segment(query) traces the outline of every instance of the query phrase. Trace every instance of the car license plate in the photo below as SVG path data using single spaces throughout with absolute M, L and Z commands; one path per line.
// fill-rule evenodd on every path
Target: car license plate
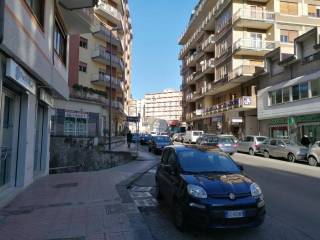
M 232 145 L 230 144 L 224 144 L 225 146 L 230 147 Z
M 225 211 L 225 218 L 240 218 L 245 217 L 245 211 L 241 210 L 236 210 L 238 211 Z

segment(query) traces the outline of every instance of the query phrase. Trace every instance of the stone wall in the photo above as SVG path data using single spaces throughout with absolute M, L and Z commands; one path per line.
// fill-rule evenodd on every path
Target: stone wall
M 51 137 L 50 150 L 50 174 L 67 172 L 86 171 L 95 171 L 109 168 L 124 164 L 134 159 L 130 152 L 114 151 L 105 151 L 106 146 L 102 145 L 94 146 L 91 139 L 79 139 L 73 138 L 55 137 Z M 124 139 L 118 139 L 113 141 L 112 148 L 114 148 L 118 145 L 124 143 Z

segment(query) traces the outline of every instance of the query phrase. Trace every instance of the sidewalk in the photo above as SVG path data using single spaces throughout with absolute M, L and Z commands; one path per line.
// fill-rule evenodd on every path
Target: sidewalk
M 110 169 L 93 172 L 87 172 L 60 174 L 47 176 L 37 181 L 29 187 L 9 204 L 6 208 L 0 210 L 0 240 L 85 240 L 111 240 L 152 239 L 151 235 L 142 218 L 137 208 L 130 198 L 125 185 L 135 176 L 144 172 L 156 164 L 156 158 L 145 152 L 141 151 L 142 158 L 150 161 L 134 161 L 127 164 Z

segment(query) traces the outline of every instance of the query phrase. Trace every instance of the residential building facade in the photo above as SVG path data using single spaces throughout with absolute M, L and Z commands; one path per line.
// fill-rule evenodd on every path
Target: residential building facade
M 91 28 L 92 16 L 90 10 L 96 2 L 91 0 L 83 1 L 79 3 L 62 0 L 44 0 L 22 1 L 2 0 L 0 6 L 0 119 L 0 205 L 4 204 L 18 192 L 38 178 L 47 174 L 49 170 L 50 123 L 54 99 L 67 99 L 69 94 L 68 87 L 68 75 L 69 57 L 68 47 L 70 43 L 69 35 L 87 31 Z
M 138 100 L 132 99 L 129 102 L 129 116 L 140 116 L 140 120 L 139 124 L 133 123 L 129 123 L 129 128 L 131 131 L 132 132 L 138 132 L 138 131 L 142 133 L 148 131 L 148 123 L 146 122 L 145 113 L 145 100 L 143 99 Z
M 67 136 L 85 138 L 97 138 L 104 140 L 103 136 L 109 133 L 109 106 L 111 97 L 111 132 L 112 136 L 123 134 L 126 124 L 126 117 L 128 113 L 128 104 L 131 94 L 131 53 L 132 29 L 128 3 L 126 0 L 99 0 L 94 9 L 94 25 L 88 33 L 71 36 L 71 42 L 69 59 L 70 63 L 69 79 L 70 97 L 70 101 L 55 101 L 56 112 L 55 117 L 55 124 L 52 130 L 52 136 L 61 137 Z
M 289 55 L 282 52 L 281 48 L 276 49 L 266 55 L 266 73 L 256 78 L 258 83 L 258 95 L 257 93 L 258 107 L 259 132 L 264 135 L 274 138 L 289 138 L 293 141 L 300 142 L 303 136 L 307 135 L 311 142 L 320 141 L 320 27 L 311 30 L 295 39 L 294 44 L 294 54 Z
M 293 54 L 293 42 L 295 38 L 314 27 L 320 25 L 318 10 L 320 5 L 319 1 L 285 1 L 273 0 L 251 1 L 223 0 L 201 0 L 196 6 L 186 29 L 178 42 L 182 47 L 179 58 L 183 62 L 181 67 L 183 100 L 183 119 L 187 121 L 188 125 L 195 129 L 199 129 L 214 133 L 231 133 L 238 137 L 250 134 L 257 134 L 258 130 L 257 111 L 257 83 L 254 77 L 264 69 L 264 55 L 276 48 L 281 46 L 283 53 Z
M 146 94 L 144 98 L 145 102 L 145 121 L 150 123 L 156 119 L 162 119 L 167 121 L 167 122 L 175 120 L 181 121 L 182 107 L 181 108 L 182 92 L 171 89 L 167 89 L 162 92 L 156 93 L 152 93 Z

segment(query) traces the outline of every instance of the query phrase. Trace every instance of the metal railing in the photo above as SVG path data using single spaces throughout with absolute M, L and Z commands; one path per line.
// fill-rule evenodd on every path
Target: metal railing
M 234 22 L 238 20 L 239 18 L 257 20 L 274 21 L 275 17 L 275 13 L 273 12 L 261 10 L 254 10 L 247 8 L 240 8 L 233 16 L 232 21 Z
M 203 42 L 201 47 L 202 49 L 203 50 L 209 46 L 209 45 L 214 44 L 215 40 L 214 42 L 214 34 L 212 34 Z
M 260 66 L 250 65 L 241 65 L 233 70 L 233 71 L 228 74 L 228 79 L 231 80 L 241 76 L 251 76 L 258 70 L 264 67 Z
M 240 38 L 242 39 L 238 39 L 233 45 L 233 50 L 238 50 L 236 49 L 242 48 L 258 50 L 273 50 L 275 47 L 276 46 L 274 41 L 265 41 L 260 39 L 252 38 Z
M 104 2 L 100 1 L 99 0 L 99 4 L 98 2 L 97 8 L 100 8 L 101 9 L 112 16 L 120 21 L 122 20 L 122 17 L 120 13 L 117 9 L 110 5 Z

